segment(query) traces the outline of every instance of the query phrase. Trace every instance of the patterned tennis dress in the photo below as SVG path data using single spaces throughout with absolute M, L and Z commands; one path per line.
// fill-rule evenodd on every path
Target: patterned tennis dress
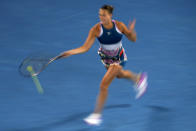
M 113 28 L 108 30 L 109 29 L 104 28 L 104 27 L 101 22 L 100 25 L 101 25 L 101 29 L 99 37 L 97 38 L 100 44 L 100 49 L 99 47 L 98 54 L 100 55 L 102 63 L 104 64 L 104 66 L 108 68 L 111 64 L 118 64 L 122 66 L 124 66 L 127 60 L 127 55 L 126 57 L 125 51 L 122 45 L 122 37 L 123 35 L 117 27 L 116 24 L 115 20 L 112 20 L 113 26 Z

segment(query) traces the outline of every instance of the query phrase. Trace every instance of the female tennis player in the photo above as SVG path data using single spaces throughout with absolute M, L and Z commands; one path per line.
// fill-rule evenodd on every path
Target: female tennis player
M 87 52 L 90 49 L 94 42 L 96 38 L 97 38 L 100 43 L 100 47 L 98 51 L 98 53 L 100 56 L 101 60 L 105 67 L 106 67 L 107 71 L 102 80 L 100 84 L 100 91 L 97 100 L 96 106 L 94 112 L 83 120 L 89 124 L 95 125 L 99 125 L 102 121 L 101 117 L 101 113 L 104 106 L 104 104 L 108 95 L 108 88 L 112 81 L 116 78 L 124 78 L 130 80 L 131 80 L 136 84 L 135 88 L 136 92 L 136 98 L 138 98 L 142 96 L 142 95 L 145 91 L 147 87 L 147 77 L 146 73 L 142 73 L 136 74 L 129 70 L 124 70 L 123 67 L 124 66 L 126 61 L 127 61 L 127 57 L 125 53 L 125 51 L 122 45 L 122 36 L 124 35 L 130 40 L 134 42 L 136 41 L 136 33 L 134 30 L 136 20 L 133 20 L 127 29 L 126 25 L 122 22 L 117 21 L 112 19 L 113 7 L 109 5 L 104 5 L 99 9 L 99 14 L 100 22 L 98 23 L 90 29 L 88 36 L 85 42 L 81 47 L 74 49 L 66 51 L 60 54 L 58 58 L 68 57 L 69 56 Z

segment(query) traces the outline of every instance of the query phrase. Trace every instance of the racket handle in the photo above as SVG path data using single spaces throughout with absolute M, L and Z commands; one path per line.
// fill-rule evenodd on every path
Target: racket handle
M 53 62 L 54 60 L 58 60 L 58 59 L 70 56 L 67 52 L 64 52 L 59 55 L 53 58 Z
M 55 57 L 51 58 L 49 63 L 53 62 L 54 60 L 58 60 L 58 59 L 70 56 L 69 54 L 66 53 L 68 52 L 64 52 L 59 55 Z
M 48 64 L 49 64 L 55 60 L 57 60 L 63 57 L 64 56 L 61 55 L 51 58 Z
M 59 55 L 51 59 L 51 61 L 57 60 L 63 57 L 62 55 Z

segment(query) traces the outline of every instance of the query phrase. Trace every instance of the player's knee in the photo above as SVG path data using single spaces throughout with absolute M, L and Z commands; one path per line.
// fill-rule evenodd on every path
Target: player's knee
M 105 92 L 107 92 L 108 88 L 109 87 L 103 84 L 101 84 L 100 87 L 100 91 Z
M 108 80 L 107 79 L 103 79 L 101 82 L 100 87 L 101 91 L 107 91 L 109 84 Z
M 102 80 L 101 85 L 100 83 L 100 88 L 104 90 L 107 86 L 107 81 L 106 80 Z

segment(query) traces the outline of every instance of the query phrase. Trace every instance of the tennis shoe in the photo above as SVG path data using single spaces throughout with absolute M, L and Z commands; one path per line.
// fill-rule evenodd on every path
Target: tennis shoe
M 98 126 L 102 123 L 101 114 L 95 113 L 93 113 L 91 114 L 83 120 L 85 121 L 85 122 L 90 125 L 94 125 Z
M 142 96 L 144 96 L 142 95 L 146 92 L 148 84 L 147 79 L 147 73 L 141 73 L 139 81 L 135 86 L 136 95 L 135 98 L 138 99 Z

